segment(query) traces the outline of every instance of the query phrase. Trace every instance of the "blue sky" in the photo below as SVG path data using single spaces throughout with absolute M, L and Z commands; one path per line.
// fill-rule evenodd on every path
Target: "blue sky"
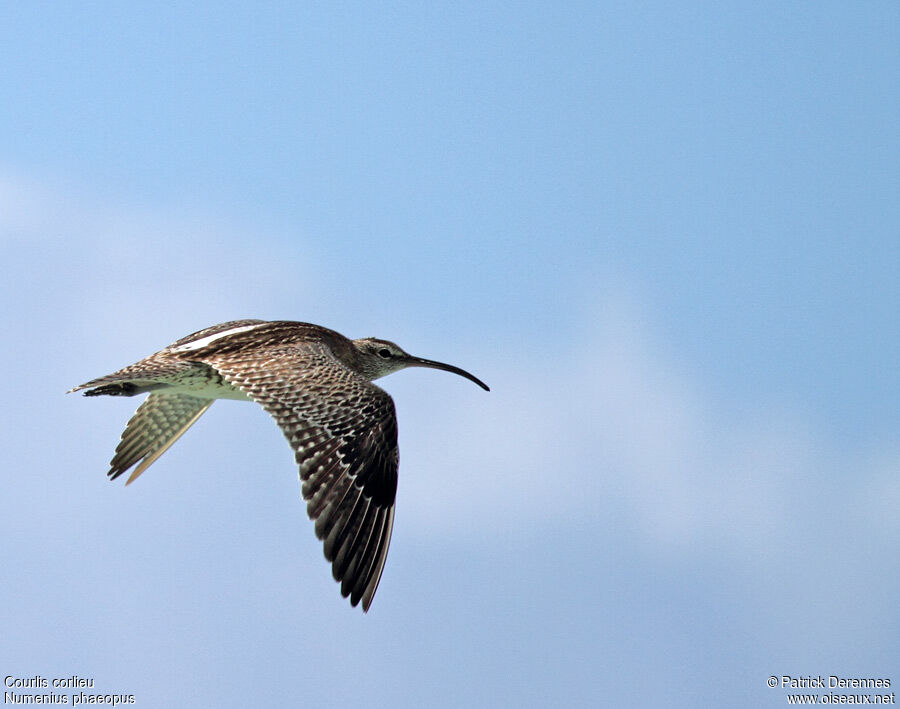
M 4 425 L 0 671 L 5 676 L 93 676 L 100 691 L 133 693 L 139 706 L 284 706 L 338 701 L 385 706 L 778 706 L 787 693 L 764 686 L 769 675 L 894 677 L 899 656 L 900 398 L 900 284 L 900 10 L 892 3 L 247 4 L 21 3 L 0 10 L 0 235 L 8 381 Z M 439 372 L 411 369 L 380 381 L 397 402 L 401 451 L 400 490 L 390 557 L 372 610 L 365 616 L 340 598 L 301 504 L 292 455 L 273 422 L 257 407 L 222 401 L 128 490 L 103 476 L 119 435 L 137 401 L 66 398 L 65 389 L 130 363 L 209 323 L 244 317 L 306 320 L 355 336 L 388 337 L 413 353 L 460 365 L 491 384 L 491 393 Z

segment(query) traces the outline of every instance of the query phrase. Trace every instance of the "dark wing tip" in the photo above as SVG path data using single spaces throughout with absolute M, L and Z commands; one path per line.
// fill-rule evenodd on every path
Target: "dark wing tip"
M 107 472 L 107 476 L 110 481 L 113 481 L 123 474 L 127 470 L 123 468 L 111 467 L 109 471 Z
M 258 370 L 258 353 L 210 356 L 208 364 L 216 368 L 229 383 L 240 388 L 273 416 L 293 449 L 299 468 L 302 495 L 327 561 L 331 562 L 333 577 L 340 583 L 340 592 L 354 607 L 360 604 L 367 612 L 385 564 L 392 526 L 397 479 L 397 437 L 395 408 L 388 394 L 342 365 L 322 342 L 307 341 L 292 352 L 292 365 L 272 374 Z M 329 384 L 321 387 L 321 381 L 311 377 L 310 370 Z

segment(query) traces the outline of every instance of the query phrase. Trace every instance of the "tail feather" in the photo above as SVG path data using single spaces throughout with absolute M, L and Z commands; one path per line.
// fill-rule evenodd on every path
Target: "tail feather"
M 101 395 L 124 396 L 133 396 L 137 394 L 143 393 L 149 390 L 147 386 L 142 387 L 132 382 L 123 382 L 103 385 L 84 391 L 84 396 L 97 396 Z M 70 391 L 75 391 L 79 389 L 74 389 Z
M 121 395 L 130 396 L 154 390 L 160 384 L 192 369 L 195 365 L 190 362 L 164 359 L 154 355 L 135 364 L 105 376 L 94 379 L 71 389 L 66 393 L 71 393 L 86 390 L 85 396 L 110 395 Z

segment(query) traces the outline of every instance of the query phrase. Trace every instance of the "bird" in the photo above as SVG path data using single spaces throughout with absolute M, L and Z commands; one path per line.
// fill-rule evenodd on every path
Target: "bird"
M 68 393 L 82 391 L 85 396 L 133 396 L 149 393 L 127 424 L 106 475 L 113 480 L 134 467 L 125 485 L 132 483 L 200 418 L 217 398 L 258 402 L 275 420 L 293 449 L 307 511 L 343 597 L 368 612 L 383 572 L 392 533 L 399 463 L 397 418 L 393 399 L 372 381 L 407 367 L 427 367 L 458 374 L 490 392 L 487 384 L 459 367 L 410 355 L 393 342 L 372 337 L 351 340 L 333 330 L 305 322 L 244 319 L 222 323 L 198 331 L 129 366 L 71 389 Z

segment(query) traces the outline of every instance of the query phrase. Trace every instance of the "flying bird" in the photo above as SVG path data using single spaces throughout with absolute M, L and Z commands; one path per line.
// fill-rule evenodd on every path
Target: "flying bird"
M 71 389 L 88 395 L 132 396 L 149 393 L 125 428 L 107 474 L 114 480 L 137 464 L 126 483 L 130 484 L 166 451 L 218 398 L 257 402 L 273 416 L 294 451 L 308 513 L 344 597 L 368 611 L 383 572 L 392 530 L 399 461 L 396 412 L 392 398 L 371 381 L 407 367 L 430 367 L 461 375 L 489 392 L 489 386 L 458 367 L 410 355 L 393 342 L 374 338 L 351 340 L 330 329 L 307 323 L 288 321 L 237 320 L 202 329 L 121 370 Z

